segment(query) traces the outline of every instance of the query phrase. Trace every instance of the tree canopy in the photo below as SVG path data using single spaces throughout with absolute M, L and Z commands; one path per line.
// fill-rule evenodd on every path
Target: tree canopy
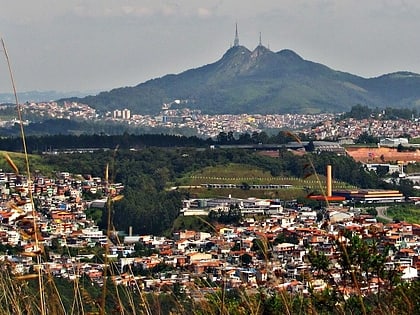
M 332 153 L 308 154 L 304 156 L 297 156 L 290 152 L 284 151 L 276 158 L 261 155 L 252 150 L 228 149 L 164 148 L 149 147 L 136 151 L 122 149 L 82 153 L 51 155 L 45 155 L 42 160 L 57 171 L 66 171 L 77 174 L 87 174 L 103 177 L 106 165 L 110 164 L 109 173 L 112 181 L 121 182 L 125 188 L 124 194 L 125 198 L 114 205 L 112 215 L 115 229 L 127 231 L 130 225 L 135 233 L 160 234 L 171 227 L 181 208 L 181 200 L 186 197 L 179 191 L 168 191 L 167 186 L 186 174 L 194 172 L 206 167 L 234 163 L 252 166 L 270 172 L 272 176 L 291 176 L 304 178 L 307 172 L 315 172 L 325 176 L 327 164 L 333 165 L 335 178 L 362 188 L 382 188 L 385 184 L 380 181 L 376 173 L 366 171 L 361 164 L 348 157 L 338 156 Z M 236 216 L 233 209 L 230 217 L 214 218 L 224 220 L 229 220 Z M 108 221 L 101 219 L 103 225 Z

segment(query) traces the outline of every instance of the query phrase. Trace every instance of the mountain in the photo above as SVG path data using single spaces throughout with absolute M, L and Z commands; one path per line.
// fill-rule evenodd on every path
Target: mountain
M 343 112 L 358 104 L 381 108 L 389 106 L 396 107 L 415 107 L 420 105 L 420 75 L 409 72 L 399 72 L 368 79 L 355 75 L 334 70 L 324 65 L 306 60 L 290 50 L 274 52 L 260 44 L 252 51 L 240 45 L 229 48 L 219 61 L 194 69 L 188 70 L 179 74 L 172 74 L 150 80 L 133 87 L 124 87 L 82 98 L 66 99 L 88 104 L 100 111 L 127 108 L 136 113 L 145 114 L 154 114 L 160 111 L 163 103 L 170 103 L 176 99 L 183 100 L 182 106 L 200 110 L 205 113 L 213 114 L 220 113 L 259 113 L 263 114 L 276 113 L 300 113 Z

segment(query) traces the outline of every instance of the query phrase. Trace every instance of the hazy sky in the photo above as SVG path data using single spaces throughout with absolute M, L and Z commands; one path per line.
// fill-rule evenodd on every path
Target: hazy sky
M 293 50 L 305 59 L 325 64 L 331 68 L 367 77 L 371 77 L 395 71 L 404 70 L 420 73 L 420 1 L 416 0 L 204 0 L 20 0 L 0 0 L 0 35 L 4 40 L 10 57 L 18 91 L 45 90 L 70 91 L 107 90 L 118 87 L 136 85 L 147 80 L 201 66 L 218 60 L 233 43 L 235 23 L 238 22 L 240 43 L 252 50 L 257 46 L 260 32 L 263 44 L 276 52 L 286 48 Z M 4 55 L 0 59 L 0 92 L 11 92 Z

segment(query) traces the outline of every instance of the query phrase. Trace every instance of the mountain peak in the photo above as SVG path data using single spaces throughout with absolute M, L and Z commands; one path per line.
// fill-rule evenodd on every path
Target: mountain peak
M 342 112 L 357 104 L 367 104 L 380 107 L 391 105 L 417 107 L 420 99 L 420 75 L 409 72 L 398 72 L 385 75 L 377 78 L 367 79 L 347 73 L 336 71 L 321 64 L 306 60 L 290 49 L 274 52 L 260 43 L 252 51 L 239 44 L 238 30 L 236 25 L 233 44 L 218 61 L 197 68 L 151 80 L 131 88 L 121 88 L 99 94 L 95 97 L 86 97 L 80 101 L 95 107 L 107 110 L 124 107 L 140 113 L 156 113 L 162 103 L 175 99 L 187 100 L 191 108 L 199 109 L 207 113 L 301 113 Z
M 415 78 L 413 77 L 419 78 L 420 76 L 420 74 L 415 73 L 407 71 L 400 71 L 396 72 L 390 73 L 377 77 L 380 78 L 389 78 L 394 79 L 411 78 Z
M 233 46 L 226 51 L 222 57 L 221 60 L 228 58 L 231 58 L 240 55 L 248 55 L 252 52 L 249 49 L 243 46 L 239 45 L 240 46 Z
M 267 54 L 272 53 L 274 53 L 266 47 L 261 44 L 259 44 L 252 52 L 252 56 L 256 57 Z
M 276 53 L 280 56 L 281 56 L 286 59 L 290 61 L 303 61 L 303 58 L 293 51 L 289 49 L 284 49 Z

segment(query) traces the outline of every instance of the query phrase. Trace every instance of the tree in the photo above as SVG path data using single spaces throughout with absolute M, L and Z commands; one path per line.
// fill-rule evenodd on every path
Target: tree
M 228 137 L 226 133 L 225 132 L 221 132 L 217 135 L 217 139 L 216 141 L 220 144 L 227 144 L 228 140 Z
M 366 209 L 366 211 L 369 215 L 376 216 L 378 215 L 378 212 L 375 207 L 370 207 Z
M 322 252 L 316 251 L 312 248 L 311 248 L 307 256 L 313 268 L 318 271 L 325 273 L 329 272 L 329 268 L 331 263 L 329 258 Z
M 357 104 L 351 108 L 350 112 L 349 112 L 343 116 L 346 118 L 349 117 L 354 118 L 358 120 L 369 118 L 372 114 L 372 110 L 367 106 L 364 106 L 360 104 Z
M 259 135 L 260 134 L 256 131 L 254 131 L 251 136 L 252 142 L 252 143 L 257 144 L 260 142 Z
M 252 261 L 252 256 L 246 253 L 244 253 L 244 254 L 240 256 L 240 260 L 242 264 L 242 265 L 247 266 L 249 266 Z
M 237 242 L 231 247 L 231 251 L 239 251 L 241 248 L 241 244 L 239 240 L 238 242 Z
M 402 193 L 403 193 L 405 197 L 408 197 L 415 196 L 416 192 L 415 191 L 413 182 L 407 179 L 400 179 L 398 187 L 401 192 Z
M 280 243 L 285 243 L 286 241 L 286 237 L 284 233 L 279 233 L 276 237 L 273 242 L 273 245 L 282 244 Z
M 287 143 L 292 141 L 296 141 L 296 140 L 290 132 L 282 131 L 280 131 L 277 135 L 273 136 L 271 140 L 272 143 L 283 144 L 287 144 Z
M 361 144 L 375 144 L 379 142 L 379 139 L 376 137 L 372 135 L 365 131 L 361 134 L 360 135 L 355 142 Z
M 389 166 L 378 165 L 376 169 L 376 173 L 378 176 L 378 177 L 382 178 L 386 176 L 388 174 L 389 170 Z
M 309 144 L 305 147 L 306 151 L 311 152 L 312 152 L 316 149 L 315 148 L 313 140 L 311 140 L 307 143 Z
M 269 142 L 269 138 L 266 132 L 263 131 L 258 134 L 258 143 L 263 144 L 265 144 Z
M 235 136 L 234 138 L 234 133 L 231 131 L 230 130 L 227 134 L 227 140 L 226 138 L 227 143 L 232 144 L 234 144 L 236 141 Z
M 243 133 L 239 135 L 239 139 L 237 141 L 238 144 L 248 144 L 252 143 L 251 136 L 250 137 L 249 133 Z

